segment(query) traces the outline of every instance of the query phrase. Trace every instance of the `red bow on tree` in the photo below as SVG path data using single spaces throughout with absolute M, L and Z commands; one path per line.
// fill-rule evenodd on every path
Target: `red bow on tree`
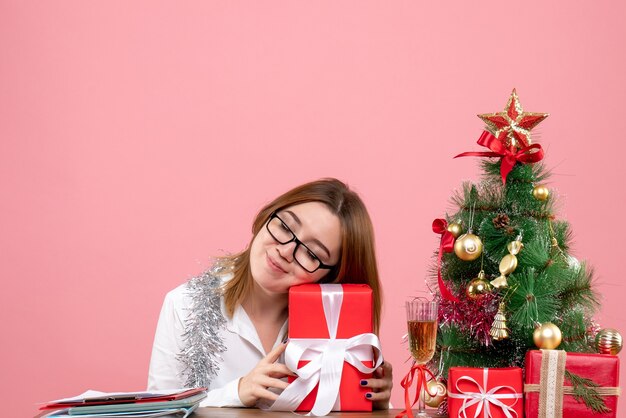
M 491 152 L 465 152 L 453 157 L 455 158 L 469 156 L 494 157 L 501 157 L 501 175 L 503 184 L 506 184 L 506 179 L 509 173 L 517 162 L 524 163 L 534 163 L 542 160 L 544 155 L 543 150 L 540 144 L 534 144 L 520 149 L 516 152 L 508 148 L 503 142 L 488 131 L 484 131 L 476 143 L 492 150 Z
M 459 302 L 459 301 L 446 286 L 441 275 L 441 265 L 442 257 L 444 252 L 448 253 L 453 251 L 455 238 L 447 229 L 447 223 L 445 219 L 436 219 L 433 221 L 432 228 L 433 232 L 442 235 L 440 243 L 440 247 L 438 257 L 438 283 L 441 295 L 445 299 L 454 302 Z

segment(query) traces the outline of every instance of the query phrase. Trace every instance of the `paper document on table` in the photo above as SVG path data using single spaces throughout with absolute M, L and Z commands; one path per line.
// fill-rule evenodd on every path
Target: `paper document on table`
M 113 404 L 81 406 L 75 406 L 69 409 L 69 415 L 76 416 L 83 416 L 93 414 L 132 413 L 144 413 L 148 411 L 161 411 L 166 409 L 183 408 L 189 408 L 199 404 L 207 396 L 204 391 L 195 395 L 181 399 L 169 401 L 146 402 L 134 403 Z
M 88 390 L 81 394 L 73 397 L 51 401 L 48 403 L 65 403 L 85 401 L 89 402 L 98 400 L 129 399 L 134 399 L 132 400 L 172 396 L 173 397 L 192 390 L 191 388 L 181 388 L 179 389 L 160 390 L 133 392 L 105 392 L 93 390 Z
M 50 409 L 65 408 L 75 406 L 90 406 L 103 405 L 126 404 L 132 404 L 181 401 L 205 393 L 206 388 L 182 388 L 178 389 L 161 390 L 146 392 L 147 391 L 135 392 L 105 392 L 89 390 L 77 396 L 57 400 L 46 403 L 39 409 Z M 183 405 L 170 405 L 167 407 L 188 407 L 189 405 L 185 404 Z

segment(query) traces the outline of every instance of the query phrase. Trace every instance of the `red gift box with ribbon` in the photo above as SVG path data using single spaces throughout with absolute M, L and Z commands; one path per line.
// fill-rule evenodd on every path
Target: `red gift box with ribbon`
M 448 384 L 448 409 L 450 418 L 482 417 L 497 418 L 524 418 L 522 369 L 517 367 L 501 368 L 486 368 L 452 367 L 449 369 Z
M 285 352 L 285 364 L 298 375 L 282 393 L 270 409 L 275 410 L 308 411 L 317 416 L 325 415 L 331 411 L 372 411 L 372 402 L 365 397 L 371 389 L 360 386 L 360 380 L 371 378 L 373 372 L 382 362 L 380 343 L 376 335 L 372 333 L 372 291 L 369 286 L 357 284 L 307 284 L 291 287 L 289 294 L 289 342 Z
M 528 418 L 545 417 L 589 417 L 600 418 L 615 417 L 617 412 L 617 400 L 620 393 L 619 382 L 619 360 L 618 356 L 590 353 L 568 353 L 562 350 L 532 350 L 527 352 L 525 362 L 526 373 L 524 386 L 526 415 Z M 573 395 L 573 386 L 567 374 L 573 374 L 596 384 L 595 391 L 601 398 L 606 408 L 605 412 L 595 412 L 586 406 L 582 400 L 576 400 Z

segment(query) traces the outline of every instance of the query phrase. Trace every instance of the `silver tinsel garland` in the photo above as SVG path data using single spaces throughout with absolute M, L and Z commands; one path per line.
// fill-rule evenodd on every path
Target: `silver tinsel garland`
M 197 277 L 192 278 L 187 284 L 187 293 L 192 301 L 189 316 L 185 321 L 184 344 L 182 351 L 178 354 L 177 359 L 182 364 L 181 375 L 186 387 L 208 387 L 212 379 L 219 370 L 218 360 L 221 359 L 220 353 L 224 352 L 226 348 L 219 333 L 224 328 L 226 321 L 221 311 L 220 275 L 225 273 L 228 269 L 220 265 L 216 265 Z

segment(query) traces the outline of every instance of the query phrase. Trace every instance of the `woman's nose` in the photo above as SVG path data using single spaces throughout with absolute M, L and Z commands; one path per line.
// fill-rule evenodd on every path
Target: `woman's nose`
M 277 248 L 280 256 L 284 259 L 289 262 L 293 262 L 293 255 L 296 244 L 294 240 L 285 244 L 278 244 L 277 242 Z

